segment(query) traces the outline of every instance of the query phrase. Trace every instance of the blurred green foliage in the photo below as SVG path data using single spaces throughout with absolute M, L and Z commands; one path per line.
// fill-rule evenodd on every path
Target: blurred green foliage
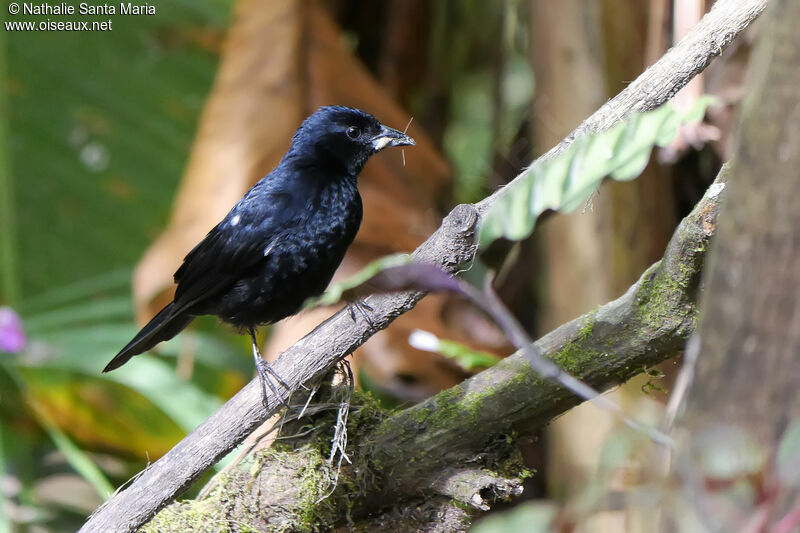
M 63 461 L 84 478 L 104 498 L 109 495 L 108 487 L 119 485 L 143 466 L 143 461 L 157 458 L 217 409 L 221 402 L 241 387 L 252 372 L 248 350 L 206 333 L 190 330 L 158 350 L 162 356 L 140 355 L 134 364 L 105 375 L 99 372 L 106 360 L 136 333 L 129 296 L 118 294 L 128 290 L 129 271 L 118 271 L 43 294 L 24 306 L 23 322 L 28 339 L 26 347 L 18 354 L 0 354 L 0 423 L 2 427 L 2 459 L 10 473 L 25 489 L 17 497 L 22 508 L 47 509 L 41 513 L 33 513 L 37 521 L 62 520 L 64 510 L 52 504 L 43 508 L 38 488 L 50 479 L 45 459 L 55 447 Z M 96 452 L 101 452 L 115 473 L 111 482 L 97 465 Z M 179 357 L 189 361 L 190 375 L 181 375 L 175 371 Z
M 534 86 L 533 72 L 528 61 L 527 3 L 517 0 L 505 2 L 486 2 L 478 0 L 444 0 L 433 4 L 430 59 L 433 79 L 426 84 L 445 88 L 449 101 L 442 145 L 445 154 L 454 167 L 453 193 L 455 202 L 473 202 L 481 199 L 495 182 L 501 182 L 507 177 L 505 165 L 501 165 L 501 176 L 494 176 L 499 158 L 517 172 L 520 165 L 527 163 L 530 151 L 527 142 L 521 147 L 515 145 L 530 109 Z
M 533 533 L 546 533 L 553 530 L 551 524 L 559 511 L 557 505 L 549 502 L 527 502 L 519 505 L 510 510 L 493 514 L 477 522 L 469 531 L 473 533 L 516 533 L 520 532 Z
M 20 312 L 29 343 L 17 354 L 0 353 L 0 471 L 6 488 L 0 501 L 8 511 L 0 521 L 0 529 L 36 524 L 49 530 L 74 530 L 94 506 L 151 459 L 160 456 L 249 379 L 252 371 L 249 353 L 221 337 L 193 331 L 160 349 L 163 359 L 144 354 L 135 364 L 110 374 L 98 373 L 106 361 L 136 333 L 130 297 L 130 269 L 165 224 L 194 134 L 195 126 L 216 70 L 219 52 L 233 0 L 180 0 L 156 5 L 156 16 L 112 16 L 112 32 L 0 32 L 0 300 Z M 70 502 L 68 491 L 51 489 L 76 472 L 97 495 Z M 49 17 L 19 16 L 15 20 L 41 21 Z M 183 374 L 175 372 L 177 358 L 185 362 Z M 3 18 L 8 19 L 8 2 L 3 2 Z
M 486 194 L 496 155 L 508 153 L 527 114 L 533 92 L 533 79 L 531 69 L 522 54 L 515 53 L 507 62 L 498 80 L 493 72 L 487 70 L 464 74 L 458 81 L 459 89 L 454 92 L 451 108 L 452 119 L 445 133 L 443 149 L 454 165 L 456 178 L 455 194 L 457 202 L 476 202 Z M 494 86 L 496 82 L 500 84 L 500 92 L 493 101 Z
M 25 297 L 134 263 L 165 223 L 175 188 L 180 178 L 202 104 L 214 76 L 217 60 L 215 46 L 222 38 L 231 2 L 227 0 L 160 2 L 155 16 L 114 16 L 112 32 L 6 32 L 8 73 L 4 83 L 9 112 L 5 119 L 10 135 L 10 164 L 17 204 L 15 246 L 19 293 Z M 30 21 L 47 18 L 27 16 Z

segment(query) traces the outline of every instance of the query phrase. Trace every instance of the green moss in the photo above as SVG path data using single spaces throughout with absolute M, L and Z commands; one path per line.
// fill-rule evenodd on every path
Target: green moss
M 593 333 L 595 325 L 595 313 L 590 313 L 587 317 L 574 339 L 568 343 L 560 350 L 551 356 L 551 360 L 557 364 L 563 370 L 574 375 L 581 373 L 581 369 L 589 362 L 598 357 L 602 357 L 602 352 L 587 348 L 584 343 Z
M 463 434 L 464 429 L 468 432 L 481 429 L 485 424 L 486 412 L 486 398 L 492 396 L 495 392 L 491 387 L 483 389 L 479 392 L 467 392 L 463 386 L 459 385 L 438 393 L 432 400 L 411 408 L 383 422 L 371 434 L 372 441 L 384 443 L 367 447 L 371 456 L 363 458 L 363 463 L 369 465 L 372 471 L 381 476 L 391 478 L 394 468 L 416 468 L 419 463 L 424 468 L 429 464 L 428 451 L 423 444 L 410 446 L 415 452 L 399 461 L 391 455 L 393 450 L 401 453 L 409 449 L 399 444 L 411 442 L 417 439 L 418 432 L 420 427 L 434 428 L 445 433 L 450 429 L 454 430 L 454 434 Z M 528 372 L 520 378 L 530 381 L 532 373 Z M 375 450 L 382 450 L 381 455 L 374 455 Z M 498 364 L 506 364 L 507 360 Z M 393 465 L 388 468 L 387 463 Z
M 526 466 L 522 465 L 518 474 L 517 475 L 521 482 L 523 482 L 527 479 L 534 477 L 538 472 L 535 468 L 530 468 Z
M 387 417 L 388 413 L 371 394 L 355 390 L 351 400 L 351 410 L 348 419 L 348 439 L 351 444 L 348 453 L 358 467 L 354 469 L 343 469 L 337 480 L 335 468 L 329 465 L 327 459 L 330 453 L 330 448 L 336 416 L 335 410 L 314 418 L 314 427 L 327 430 L 316 431 L 313 437 L 305 442 L 301 438 L 297 442 L 303 444 L 298 448 L 289 444 L 286 458 L 273 454 L 272 461 L 297 460 L 298 452 L 304 458 L 305 466 L 302 473 L 299 485 L 300 498 L 295 512 L 299 519 L 296 527 L 298 531 L 306 531 L 317 530 L 321 527 L 332 526 L 338 517 L 342 516 L 342 508 L 346 516 L 357 503 L 352 496 L 357 496 L 366 487 L 370 472 L 359 456 L 357 449 L 353 449 L 353 443 L 361 443 L 365 434 L 381 421 Z M 336 491 L 330 495 L 332 487 L 336 478 Z M 356 478 L 351 477 L 356 471 Z
M 391 412 L 383 407 L 380 402 L 372 393 L 362 391 L 356 388 L 351 399 L 352 411 L 348 421 L 348 430 L 353 434 L 361 433 L 372 428 L 381 421 L 390 416 Z
M 594 317 L 597 310 L 596 308 L 585 320 L 583 324 L 576 337 L 576 341 L 580 342 L 586 339 L 591 336 L 594 330 L 595 322 Z
M 408 409 L 404 415 L 403 425 L 408 429 L 424 425 L 444 428 L 455 424 L 468 426 L 479 421 L 481 412 L 483 396 L 491 395 L 491 391 L 482 391 L 478 393 L 466 393 L 461 385 L 457 385 L 441 392 L 434 397 L 432 405 L 427 403 Z M 395 434 L 398 426 L 392 423 L 391 427 L 379 428 L 376 434 L 381 435 L 384 431 L 390 431 Z
M 298 494 L 296 513 L 299 518 L 299 530 L 313 530 L 315 525 L 322 524 L 329 524 L 336 519 L 335 515 L 331 516 L 334 506 L 326 499 L 321 501 L 332 488 L 336 474 L 322 457 L 317 449 L 307 448 L 305 452 L 307 460 L 306 466 L 302 471 Z
M 602 356 L 600 352 L 588 349 L 583 346 L 579 346 L 577 341 L 573 341 L 564 346 L 561 350 L 553 355 L 551 359 L 563 370 L 573 375 L 581 374 L 581 368 L 591 359 Z
M 424 425 L 427 420 L 431 414 L 431 410 L 427 408 L 416 407 L 412 407 L 408 412 L 409 418 L 412 422 L 420 426 Z
M 471 516 L 475 513 L 475 509 L 467 503 L 456 500 L 451 500 L 450 503 L 453 506 L 465 512 Z
M 693 312 L 694 306 L 680 306 L 680 301 L 684 299 L 685 289 L 684 285 L 689 276 L 672 277 L 666 270 L 661 268 L 663 263 L 659 262 L 652 266 L 645 274 L 636 296 L 638 307 L 638 319 L 644 325 L 655 330 L 678 324 L 682 321 L 686 313 Z M 678 268 L 685 267 L 682 263 Z
M 217 486 L 205 499 L 176 503 L 159 513 L 143 530 L 147 532 L 174 531 L 209 531 L 209 524 L 214 524 L 212 531 L 272 531 L 310 532 L 331 527 L 343 516 L 347 516 L 356 503 L 354 496 L 361 494 L 363 477 L 369 475 L 366 468 L 351 469 L 344 465 L 336 483 L 336 491 L 330 494 L 337 472 L 327 462 L 336 414 L 335 409 L 323 413 L 313 419 L 313 427 L 317 428 L 310 437 L 282 440 L 255 454 L 229 473 L 217 479 Z M 355 456 L 353 443 L 360 443 L 365 433 L 388 415 L 371 395 L 356 391 L 352 399 L 352 407 L 348 422 L 351 457 Z M 263 508 L 259 496 L 260 486 L 268 486 L 285 491 L 286 497 L 280 498 L 276 509 Z M 246 524 L 247 517 L 257 517 L 258 524 Z M 261 519 L 271 519 L 267 527 Z M 258 476 L 270 476 L 266 481 Z M 355 474 L 361 479 L 352 479 Z
M 442 392 L 436 395 L 434 403 L 435 407 L 432 414 L 437 425 L 447 424 L 452 421 L 457 419 L 461 420 L 462 415 L 470 415 L 470 404 L 475 399 L 465 393 L 462 386 L 458 385 Z
M 522 480 L 532 476 L 533 472 L 526 467 L 520 450 L 517 444 L 519 439 L 519 434 L 513 430 L 507 434 L 502 435 L 485 447 L 488 456 L 487 463 L 483 466 L 494 475 L 501 478 L 510 479 L 516 478 Z
M 185 501 L 172 504 L 160 512 L 139 531 L 146 533 L 159 533 L 165 531 L 209 531 L 209 524 L 215 524 L 216 530 L 221 533 L 231 531 L 241 532 L 256 531 L 260 530 L 255 526 L 248 524 L 240 520 L 230 520 L 228 516 L 237 495 L 234 484 L 229 485 L 232 476 L 224 475 L 219 480 L 219 484 L 206 499 Z

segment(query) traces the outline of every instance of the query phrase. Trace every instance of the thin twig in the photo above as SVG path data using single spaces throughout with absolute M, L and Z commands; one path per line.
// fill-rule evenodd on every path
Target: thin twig
M 669 398 L 665 411 L 661 428 L 665 432 L 669 433 L 672 429 L 676 418 L 688 391 L 694 379 L 696 365 L 699 354 L 700 344 L 699 336 L 696 334 L 689 339 L 683 358 L 683 362 L 676 379 L 675 384 Z
M 303 417 L 313 397 L 317 393 L 319 386 L 319 382 L 313 386 L 305 403 L 303 407 L 300 411 L 296 418 L 298 420 Z
M 405 168 L 406 165 L 405 152 L 405 148 L 401 146 L 401 149 L 402 163 Z M 403 131 L 404 136 L 405 135 L 414 117 L 412 115 Z

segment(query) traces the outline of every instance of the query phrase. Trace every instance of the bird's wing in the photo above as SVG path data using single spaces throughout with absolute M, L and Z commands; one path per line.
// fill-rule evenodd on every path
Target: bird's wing
M 296 210 L 291 210 L 292 198 L 289 194 L 277 192 L 262 193 L 245 196 L 214 229 L 186 255 L 183 263 L 174 276 L 177 287 L 174 299 L 178 312 L 207 297 L 228 289 L 250 269 L 265 257 L 266 253 L 283 234 L 302 221 L 296 219 Z

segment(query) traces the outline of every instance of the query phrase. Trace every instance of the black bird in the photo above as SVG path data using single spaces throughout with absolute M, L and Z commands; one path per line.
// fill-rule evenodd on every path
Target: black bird
M 250 334 L 256 366 L 265 396 L 267 386 L 278 395 L 267 373 L 288 389 L 286 385 L 259 354 L 254 329 L 257 325 L 273 323 L 297 312 L 307 298 L 321 294 L 327 286 L 358 231 L 362 218 L 362 203 L 357 188 L 357 177 L 370 156 L 388 146 L 414 145 L 415 141 L 400 131 L 384 126 L 367 112 L 340 106 L 321 107 L 306 119 L 293 136 L 291 147 L 276 168 L 255 184 L 218 224 L 188 254 L 174 276 L 177 287 L 173 301 L 165 307 L 108 363 L 103 372 L 114 370 L 127 362 L 130 358 L 174 337 L 198 315 L 214 315 Z

